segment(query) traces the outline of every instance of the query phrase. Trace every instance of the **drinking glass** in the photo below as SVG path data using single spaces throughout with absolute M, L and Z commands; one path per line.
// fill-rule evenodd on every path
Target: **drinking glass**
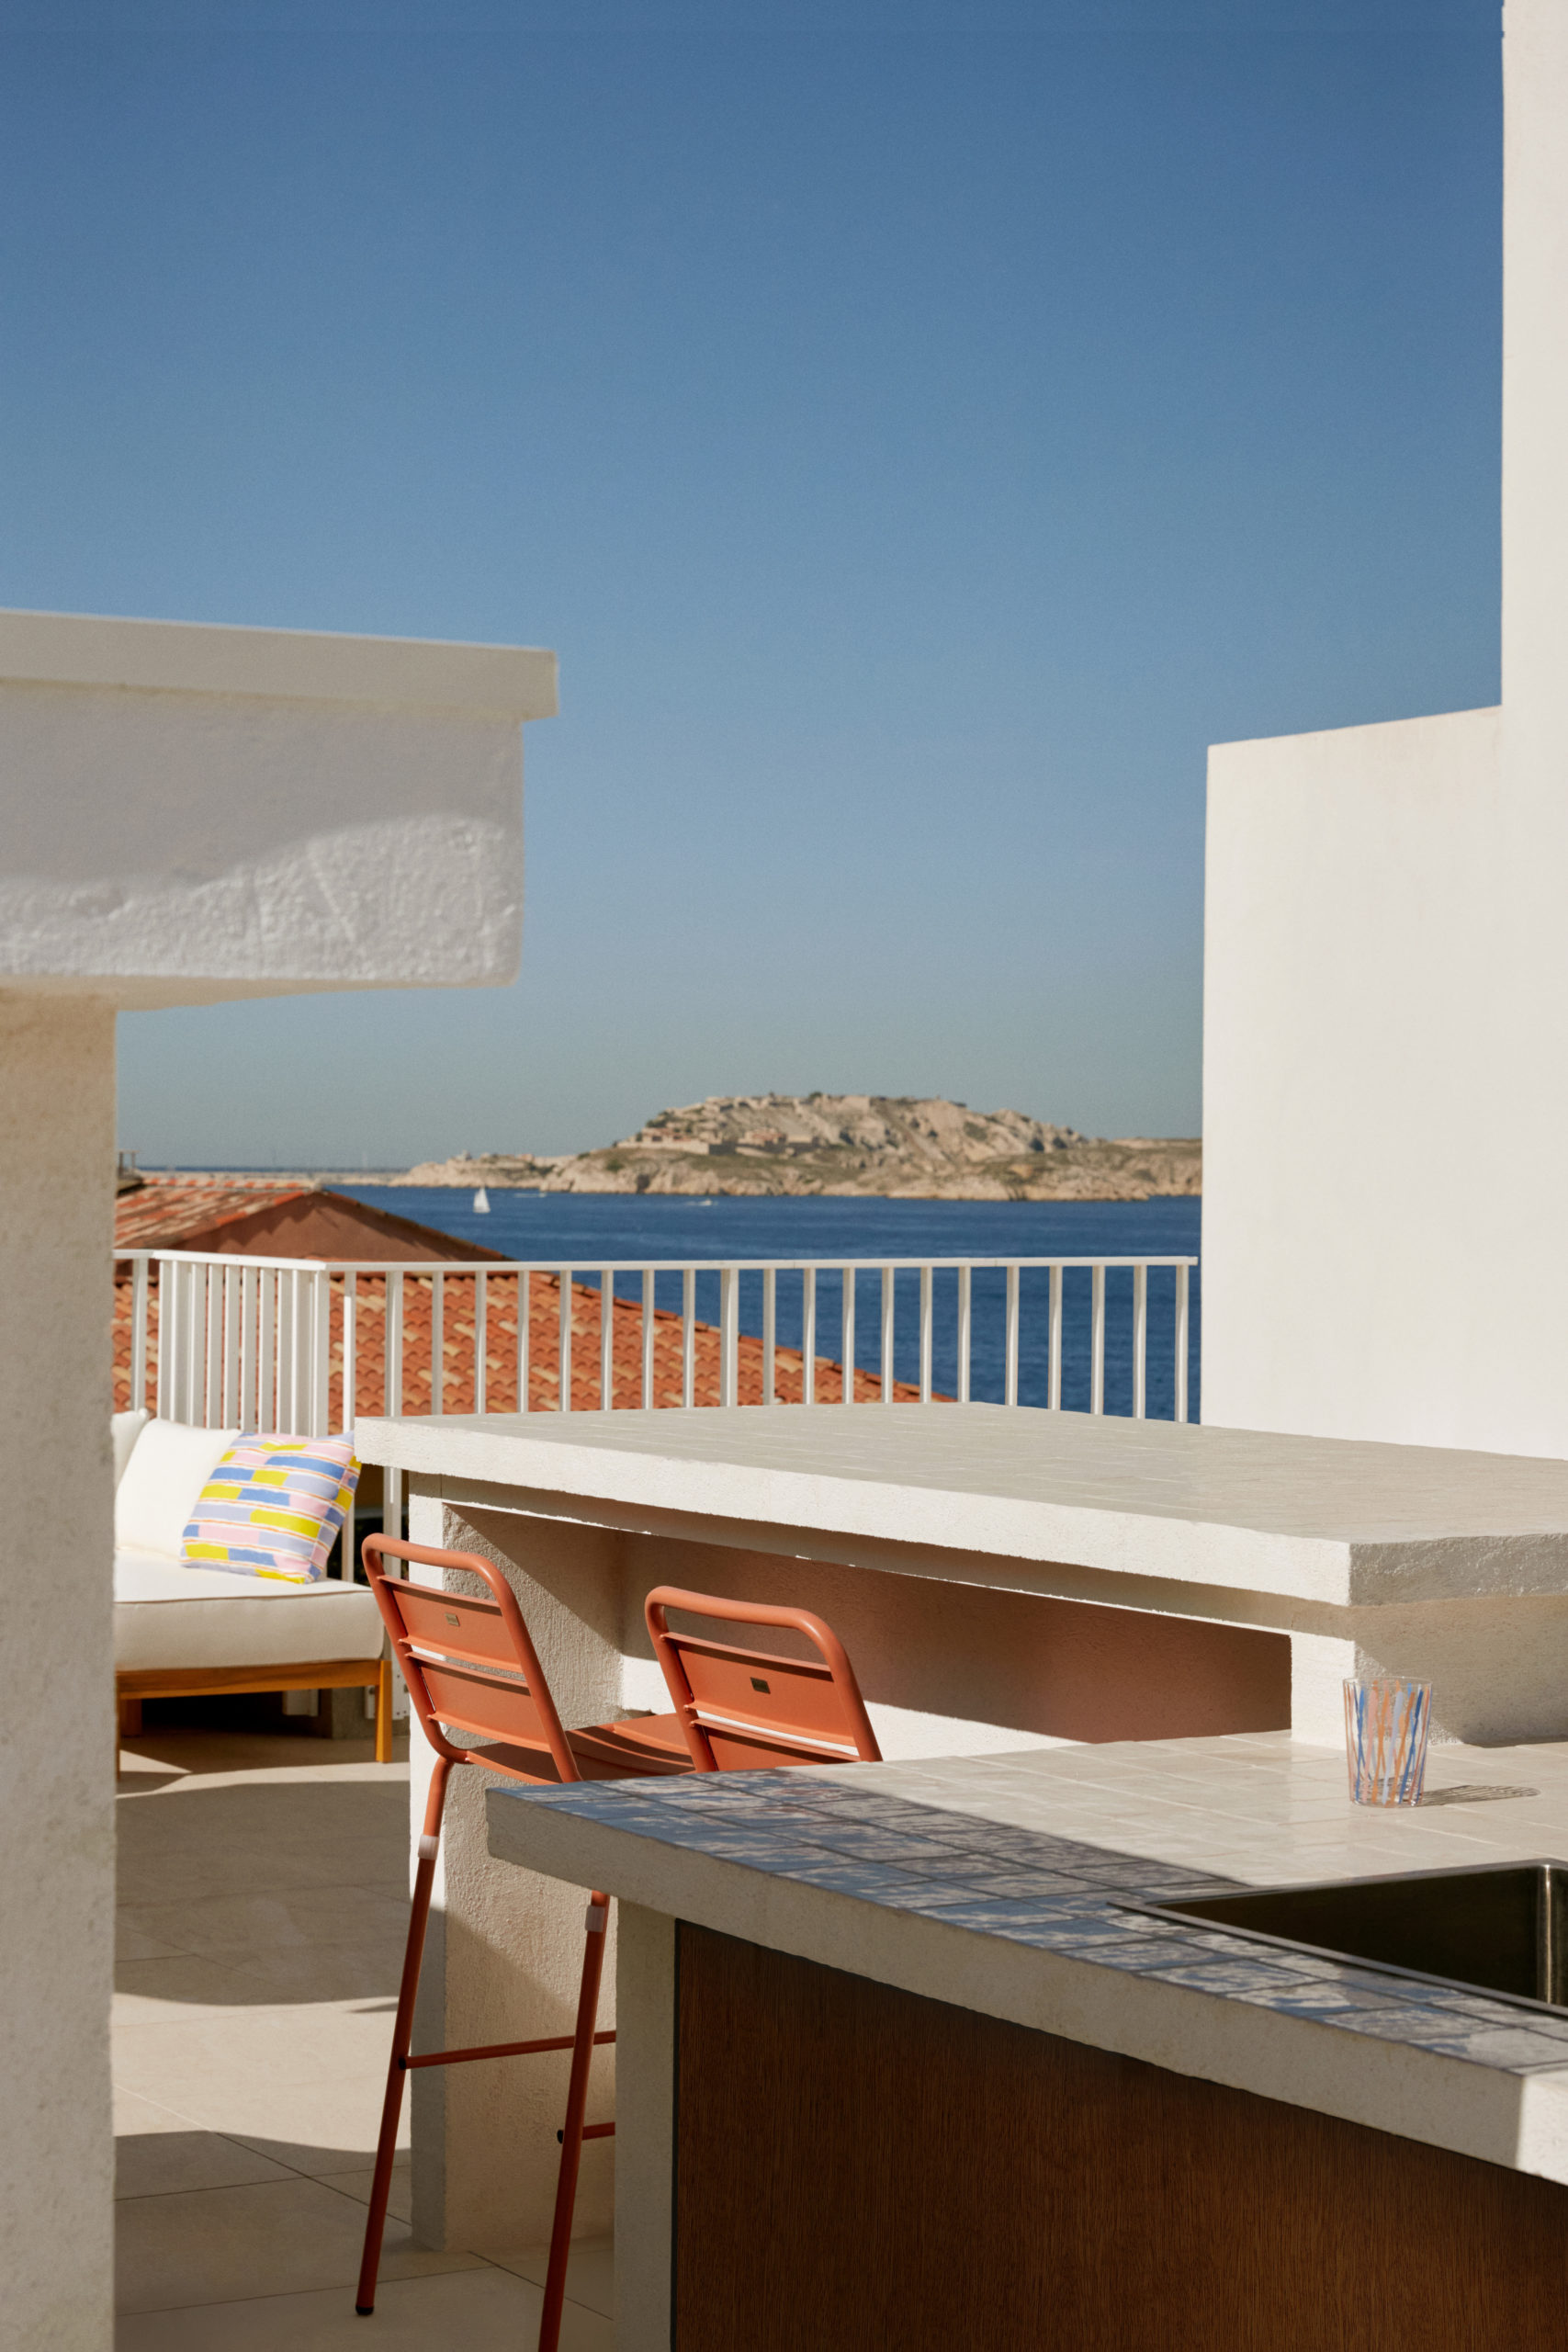
M 1432 1685 L 1414 1679 L 1391 1678 L 1343 1682 L 1349 1792 L 1358 1804 L 1387 1806 L 1416 1804 L 1420 1800 L 1424 1784 Z

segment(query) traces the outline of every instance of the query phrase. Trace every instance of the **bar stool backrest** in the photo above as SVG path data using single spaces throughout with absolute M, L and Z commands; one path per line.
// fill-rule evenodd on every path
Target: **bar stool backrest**
M 463 1761 L 469 1751 L 451 1746 L 441 1727 L 446 1724 L 484 1740 L 546 1750 L 561 1781 L 577 1780 L 578 1770 L 515 1596 L 501 1572 L 479 1555 L 419 1546 L 398 1539 L 371 1535 L 362 1546 L 365 1568 L 424 1733 L 436 1751 L 450 1762 Z M 492 1597 L 486 1600 L 420 1586 L 387 1574 L 381 1562 L 387 1556 L 430 1567 L 467 1571 L 485 1584 Z
M 840 1643 L 825 1622 L 807 1611 L 744 1602 L 671 1587 L 650 1591 L 644 1608 L 649 1634 L 696 1770 L 709 1771 L 852 1760 L 882 1761 L 852 1668 Z M 789 1629 L 804 1636 L 818 1653 L 812 1660 L 669 1628 L 671 1611 L 739 1626 Z

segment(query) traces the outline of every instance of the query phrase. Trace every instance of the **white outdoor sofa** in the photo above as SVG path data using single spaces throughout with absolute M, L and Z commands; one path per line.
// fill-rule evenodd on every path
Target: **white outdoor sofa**
M 238 1431 L 187 1428 L 137 1413 L 115 1416 L 116 1544 L 114 1566 L 116 1693 L 121 1735 L 140 1731 L 141 1702 L 152 1698 L 360 1687 L 375 1690 L 377 1761 L 391 1762 L 391 1671 L 381 1617 L 367 1587 L 335 1578 L 305 1585 L 181 1565 L 180 1540 L 200 1490 Z

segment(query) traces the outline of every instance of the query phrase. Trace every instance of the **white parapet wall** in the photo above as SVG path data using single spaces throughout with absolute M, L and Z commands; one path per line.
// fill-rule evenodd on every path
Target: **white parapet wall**
M 1505 14 L 1502 707 L 1216 750 L 1211 754 L 1205 984 L 1203 1412 L 1206 1420 L 1255 1428 L 1568 1456 L 1568 15 L 1566 0 L 1509 0 Z
M 1501 1291 L 1485 1171 L 1504 1146 L 1486 1116 L 1496 1052 L 1494 978 L 1510 913 L 1497 888 L 1501 714 L 1486 710 L 1216 748 L 1210 753 L 1204 1016 L 1203 1419 L 1213 1425 L 1528 1451 L 1520 1417 L 1539 1414 L 1544 1378 L 1562 1392 L 1555 1338 L 1531 1329 L 1537 1301 Z
M 516 972 L 521 933 L 521 723 L 555 710 L 555 657 L 541 651 L 10 612 L 0 616 L 0 1281 L 6 1317 L 0 1367 L 0 1597 L 6 1630 L 5 1798 L 0 1814 L 0 2072 L 7 2101 L 0 2153 L 0 2347 L 17 2352 L 107 2352 L 112 2337 L 110 2088 L 107 2043 L 113 1930 L 112 1478 L 108 1446 L 116 1010 L 331 989 L 503 984 Z

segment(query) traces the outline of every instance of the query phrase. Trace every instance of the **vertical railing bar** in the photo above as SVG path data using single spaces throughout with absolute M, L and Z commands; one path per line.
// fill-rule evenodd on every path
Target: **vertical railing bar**
M 333 1292 L 331 1270 L 325 1266 L 312 1280 L 314 1295 L 312 1323 L 313 1359 L 311 1379 L 311 1410 L 310 1433 L 318 1437 L 330 1434 L 330 1382 Z
M 720 1406 L 734 1406 L 738 1400 L 738 1357 L 739 1272 L 732 1264 L 720 1269 Z
M 682 1390 L 683 1406 L 689 1408 L 694 1404 L 694 1320 L 695 1272 L 693 1267 L 684 1267 L 682 1271 Z
M 1053 1263 L 1049 1269 L 1050 1282 L 1048 1349 L 1048 1408 L 1061 1410 L 1063 1381 L 1063 1269 L 1060 1263 Z
M 257 1269 L 253 1263 L 243 1262 L 240 1273 L 240 1346 L 238 1377 L 238 1422 L 243 1430 L 251 1431 L 257 1428 L 255 1401 L 256 1365 Z
M 612 1410 L 614 1402 L 614 1323 L 615 1299 L 613 1269 L 604 1268 L 601 1272 L 600 1357 L 600 1405 L 603 1411 Z
M 273 1426 L 276 1432 L 286 1432 L 293 1417 L 293 1324 L 294 1278 L 288 1272 L 280 1270 L 276 1277 L 276 1366 L 273 1402 Z
M 880 1363 L 881 1382 L 880 1401 L 886 1405 L 893 1402 L 894 1376 L 896 1292 L 894 1268 L 885 1264 L 881 1272 Z
M 965 1405 L 971 1401 L 972 1370 L 972 1269 L 967 1263 L 958 1269 L 958 1296 L 956 1382 L 959 1402 Z
M 558 1271 L 559 1300 L 558 1349 L 558 1410 L 569 1413 L 572 1408 L 571 1385 L 572 1372 L 572 1268 L 561 1267 Z
M 1091 1414 L 1100 1415 L 1104 1412 L 1105 1319 L 1105 1266 L 1097 1261 L 1092 1268 L 1091 1344 Z
M 1180 1424 L 1189 1419 L 1189 1265 L 1181 1264 L 1176 1268 L 1175 1399 L 1175 1419 Z
M 384 1276 L 384 1410 L 388 1417 L 400 1417 L 402 1411 L 402 1356 L 403 1277 L 400 1272 L 389 1272 Z
M 312 1279 L 309 1270 L 300 1268 L 292 1276 L 296 1295 L 294 1315 L 295 1373 L 293 1403 L 294 1429 L 310 1434 L 313 1402 L 311 1377 L 314 1331 L 313 1317 Z
M 933 1325 L 933 1269 L 929 1263 L 919 1268 L 919 1398 L 921 1403 L 930 1404 L 932 1395 Z
M 205 1261 L 194 1270 L 190 1328 L 189 1377 L 190 1383 L 189 1416 L 192 1425 L 212 1426 L 209 1403 L 209 1323 L 212 1270 Z
M 817 1268 L 807 1265 L 802 1272 L 802 1402 L 808 1405 L 815 1403 L 815 1388 L 817 1305 Z
M 128 1404 L 130 1410 L 145 1410 L 147 1391 L 150 1259 L 142 1252 L 132 1259 L 131 1339 Z
M 237 1260 L 224 1268 L 223 1327 L 223 1376 L 220 1420 L 223 1427 L 241 1426 L 241 1344 L 242 1324 L 241 1292 L 243 1262 Z
M 265 1433 L 274 1429 L 275 1368 L 276 1336 L 276 1296 L 279 1278 L 272 1268 L 258 1270 L 257 1382 L 256 1419 L 257 1433 Z
M 770 1265 L 763 1272 L 762 1401 L 764 1406 L 771 1407 L 776 1403 L 775 1363 L 776 1334 L 776 1267 Z
M 841 1268 L 841 1365 L 842 1381 L 841 1402 L 853 1403 L 855 1395 L 855 1271 L 852 1264 L 843 1264 Z
M 357 1274 L 350 1269 L 343 1276 L 343 1333 L 341 1427 L 344 1435 L 353 1435 L 357 1408 Z
M 438 1270 L 432 1272 L 430 1278 L 432 1372 L 431 1409 L 433 1416 L 444 1416 L 446 1383 L 444 1317 L 445 1309 L 445 1274 Z
M 1147 1266 L 1141 1261 L 1134 1269 L 1134 1317 L 1133 1348 L 1134 1393 L 1133 1410 L 1134 1419 L 1141 1419 L 1146 1416 Z
M 208 1293 L 205 1320 L 204 1411 L 206 1427 L 225 1427 L 222 1416 L 224 1353 L 223 1310 L 226 1270 L 215 1262 L 207 1268 Z
M 1010 1408 L 1018 1406 L 1020 1300 L 1020 1268 L 1015 1261 L 1006 1267 L 1005 1402 Z
M 488 1298 L 486 1272 L 482 1269 L 473 1275 L 474 1393 L 473 1412 L 482 1416 L 488 1409 Z
M 530 1408 L 531 1344 L 531 1276 L 529 1268 L 519 1267 L 516 1277 L 517 1348 L 517 1410 L 525 1414 Z
M 175 1350 L 174 1334 L 175 1314 L 175 1271 L 168 1259 L 159 1259 L 158 1263 L 158 1355 L 156 1371 L 155 1412 L 159 1419 L 173 1418 L 173 1366 Z
M 650 1264 L 641 1269 L 641 1403 L 643 1410 L 652 1409 L 654 1405 L 655 1357 L 655 1272 Z

